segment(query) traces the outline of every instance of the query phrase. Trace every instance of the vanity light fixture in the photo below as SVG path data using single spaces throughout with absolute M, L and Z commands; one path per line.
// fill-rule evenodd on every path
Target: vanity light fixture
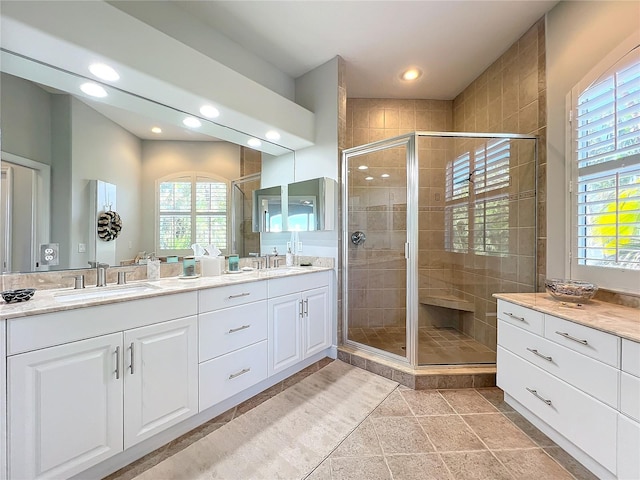
M 220 114 L 219 110 L 211 105 L 203 105 L 200 109 L 200 113 L 204 116 L 208 118 L 217 118 Z
M 107 81 L 113 82 L 119 80 L 120 76 L 113 68 L 105 64 L 101 63 L 94 63 L 89 66 L 89 70 L 92 74 L 101 79 Z
M 405 81 L 412 81 L 416 80 L 422 75 L 422 71 L 416 68 L 410 68 L 401 73 L 400 78 Z
M 158 134 L 162 133 L 162 129 L 159 127 L 152 127 L 151 130 L 152 133 Z
M 366 179 L 364 180 L 370 181 L 374 179 L 372 176 L 368 176 L 364 178 Z
M 361 165 L 357 168 L 360 170 L 367 170 L 368 168 L 369 167 L 365 165 Z
M 89 82 L 81 84 L 80 89 L 86 94 L 95 97 L 99 98 L 103 98 L 108 95 L 105 89 L 101 86 L 95 83 Z
M 381 174 L 381 178 L 389 178 L 390 176 L 389 174 L 383 173 L 385 174 Z
M 252 147 L 260 147 L 262 144 L 260 140 L 256 138 L 250 138 L 247 142 L 248 145 Z
M 280 134 L 276 131 L 274 130 L 270 130 L 265 134 L 265 138 L 268 140 L 273 141 L 277 141 L 281 138 Z
M 188 127 L 193 128 L 198 128 L 202 126 L 201 122 L 197 119 L 193 117 L 187 117 L 183 120 L 183 124 Z

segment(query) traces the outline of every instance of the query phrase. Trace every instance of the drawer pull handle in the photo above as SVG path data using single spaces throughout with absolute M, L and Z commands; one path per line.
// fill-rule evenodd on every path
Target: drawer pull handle
M 526 348 L 527 350 L 536 355 L 550 362 L 552 362 L 552 357 L 550 356 L 546 356 L 538 352 L 537 349 Z
M 247 325 L 242 325 L 241 327 L 233 328 L 228 331 L 229 334 L 237 332 L 245 329 L 250 328 L 251 325 L 249 324 Z
M 524 317 L 520 317 L 513 314 L 509 312 L 504 312 L 504 314 L 514 319 L 524 322 L 526 322 L 525 318 Z
M 117 346 L 114 353 L 115 353 L 116 359 L 116 369 L 115 371 L 116 379 L 119 379 L 120 377 L 120 348 L 121 347 Z
M 244 293 L 233 295 L 228 296 L 228 299 L 232 299 L 248 296 L 251 294 L 248 292 L 244 292 Z
M 536 390 L 525 387 L 527 390 L 537 398 L 544 402 L 545 403 L 550 406 L 552 405 L 552 401 L 544 398 L 538 394 Z
M 245 368 L 240 371 L 234 374 L 229 375 L 228 379 L 231 380 L 247 373 L 250 372 L 251 368 Z
M 556 331 L 555 333 L 564 337 L 570 340 L 574 341 L 583 345 L 588 345 L 588 341 L 571 336 L 569 333 L 565 332 Z

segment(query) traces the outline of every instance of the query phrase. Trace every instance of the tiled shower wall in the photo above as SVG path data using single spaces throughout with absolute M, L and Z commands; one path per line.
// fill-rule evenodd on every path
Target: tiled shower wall
M 351 313 L 350 326 L 363 327 L 401 326 L 405 324 L 406 273 L 403 247 L 406 237 L 406 157 L 403 149 L 392 150 L 360 157 L 358 161 L 369 165 L 370 171 L 386 167 L 390 177 L 384 181 L 376 180 L 372 182 L 363 181 L 364 175 L 352 174 L 350 188 L 353 199 L 349 216 L 349 233 L 355 229 L 366 231 L 367 239 L 364 245 L 357 247 L 350 245 L 349 308 Z M 347 147 L 356 146 L 419 130 L 449 131 L 453 128 L 452 101 L 376 99 L 347 99 Z M 429 222 L 420 222 L 426 229 L 434 226 Z
M 540 135 L 538 181 L 538 217 L 540 226 L 537 240 L 539 278 L 544 278 L 546 235 L 544 230 L 546 209 L 544 203 L 546 160 L 545 149 L 546 105 L 545 92 L 544 24 L 542 19 L 457 97 L 453 101 L 374 99 L 347 99 L 347 146 L 352 147 L 414 131 L 445 131 L 531 133 Z M 532 242 L 536 242 L 534 217 L 535 165 L 530 151 L 516 149 L 510 196 L 510 238 L 514 239 L 513 252 L 523 253 L 505 258 L 459 254 L 449 263 L 444 251 L 444 222 L 443 218 L 444 192 L 444 165 L 452 154 L 441 140 L 422 139 L 419 143 L 420 173 L 419 289 L 422 295 L 454 295 L 473 302 L 475 306 L 474 320 L 465 322 L 463 329 L 485 345 L 495 348 L 496 340 L 495 302 L 490 294 L 500 291 L 533 291 L 534 251 Z M 385 277 L 383 268 L 378 261 L 380 254 L 374 254 L 367 258 L 357 257 L 358 271 L 349 289 L 351 297 L 350 307 L 358 310 L 356 325 L 365 326 L 389 325 L 390 319 L 402 320 L 402 315 L 381 314 L 380 308 L 388 308 L 388 304 L 379 305 L 367 301 L 367 290 L 382 289 L 387 298 L 404 294 L 402 282 L 398 282 L 396 292 L 391 282 L 381 283 Z
M 454 130 L 468 132 L 494 132 L 532 134 L 539 135 L 538 154 L 537 191 L 536 198 L 536 166 L 534 162 L 532 142 L 520 142 L 512 153 L 509 195 L 509 255 L 505 257 L 484 257 L 468 254 L 454 264 L 453 276 L 457 294 L 473 301 L 475 305 L 473 325 L 465 324 L 464 329 L 482 343 L 492 348 L 496 346 L 496 301 L 491 295 L 496 292 L 534 292 L 535 251 L 537 245 L 537 281 L 540 286 L 545 279 L 546 261 L 546 89 L 545 62 L 545 36 L 544 19 L 541 19 L 459 95 L 453 101 Z M 538 232 L 536 237 L 535 220 L 535 205 L 537 197 Z

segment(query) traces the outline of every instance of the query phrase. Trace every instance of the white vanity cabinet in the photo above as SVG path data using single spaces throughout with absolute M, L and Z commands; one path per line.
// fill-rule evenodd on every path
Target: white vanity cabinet
M 199 291 L 199 381 L 200 387 L 198 408 L 202 411 L 246 389 L 267 378 L 267 280 L 256 282 L 239 284 Z
M 6 344 L 5 325 L 5 320 L 0 320 L 0 480 L 7 480 L 7 471 L 6 454 L 7 450 L 6 441 L 6 373 L 6 355 L 5 348 Z
M 636 480 L 640 478 L 640 349 L 640 343 L 622 339 L 622 354 L 620 400 L 620 413 L 618 417 L 618 450 L 617 454 L 618 468 L 618 478 L 626 480 Z
M 499 299 L 498 313 L 497 385 L 504 390 L 506 401 L 540 428 L 600 478 L 639 479 L 640 475 L 640 428 L 637 421 L 640 416 L 640 344 L 600 330 Z
M 68 478 L 197 413 L 197 336 L 196 293 L 188 293 L 59 312 L 8 320 L 8 356 L 7 416 L 9 444 L 8 477 L 18 479 L 47 478 Z M 179 311 L 190 316 L 174 319 Z
M 269 280 L 268 324 L 269 338 L 269 376 L 282 371 L 311 356 L 322 351 L 331 345 L 331 317 L 329 299 L 330 272 L 320 272 L 302 276 Z

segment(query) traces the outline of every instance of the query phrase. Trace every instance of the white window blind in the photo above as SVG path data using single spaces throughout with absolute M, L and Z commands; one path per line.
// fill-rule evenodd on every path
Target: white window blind
M 460 253 L 472 252 L 479 255 L 507 255 L 509 251 L 509 206 L 508 189 L 510 182 L 511 141 L 506 138 L 488 141 L 472 152 L 466 152 L 447 165 L 445 205 L 445 220 L 447 227 L 445 231 L 445 250 Z
M 227 186 L 226 182 L 191 174 L 186 176 L 177 177 L 160 182 L 158 192 L 158 211 L 159 221 L 158 242 L 159 250 L 164 253 L 190 249 L 193 243 L 204 245 L 212 244 L 224 252 L 227 246 Z
M 575 121 L 573 127 L 576 149 L 576 199 L 577 215 L 574 233 L 575 260 L 578 265 L 640 270 L 640 61 L 637 54 L 635 60 L 623 62 L 602 79 L 578 93 L 575 108 Z

